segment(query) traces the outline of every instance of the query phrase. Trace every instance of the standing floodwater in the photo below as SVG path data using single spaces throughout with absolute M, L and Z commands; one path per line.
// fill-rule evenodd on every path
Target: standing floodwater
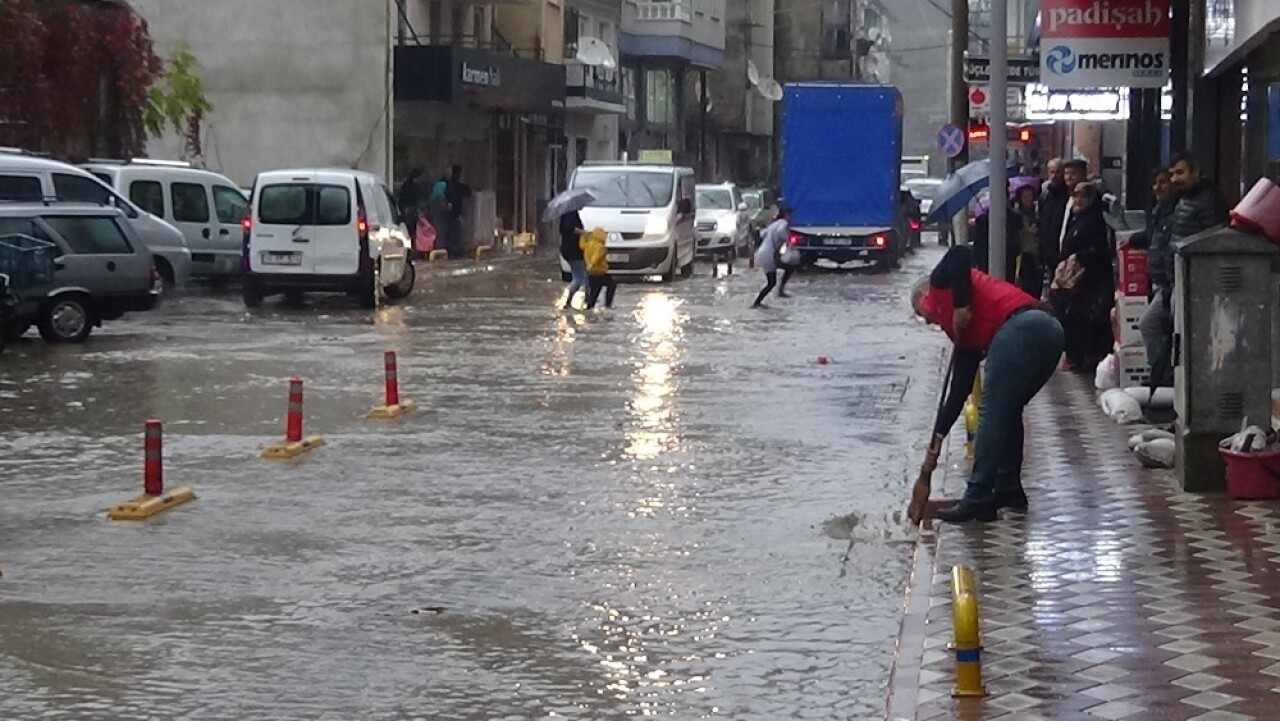
M 911 322 L 904 289 L 932 255 L 893 275 L 800 275 L 789 286 L 794 296 L 765 311 L 748 309 L 759 279 L 751 274 L 622 289 L 616 308 L 602 313 L 560 312 L 554 264 L 437 280 L 409 305 L 362 313 L 341 297 L 245 312 L 235 295 L 181 297 L 156 313 L 111 325 L 82 348 L 19 342 L 0 358 L 0 719 L 615 719 L 649 714 L 685 719 L 865 719 L 880 715 L 911 545 L 876 541 L 906 505 L 911 451 L 928 434 L 942 341 Z M 195 488 L 199 500 L 144 523 L 108 523 L 104 509 L 141 491 L 141 424 L 151 416 L 165 421 L 165 481 Z M 324 435 L 328 445 L 295 461 L 263 461 L 259 450 L 282 436 L 288 378 L 306 379 L 306 433 Z M 398 349 L 401 393 L 419 403 L 418 413 L 390 422 L 362 418 L 382 397 L 383 351 Z

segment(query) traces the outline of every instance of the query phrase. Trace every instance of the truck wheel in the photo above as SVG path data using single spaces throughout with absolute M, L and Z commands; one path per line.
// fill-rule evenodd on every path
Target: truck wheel
M 94 319 L 86 297 L 78 295 L 65 295 L 49 300 L 42 309 L 37 322 L 39 332 L 47 343 L 83 343 L 89 336 L 92 331 Z

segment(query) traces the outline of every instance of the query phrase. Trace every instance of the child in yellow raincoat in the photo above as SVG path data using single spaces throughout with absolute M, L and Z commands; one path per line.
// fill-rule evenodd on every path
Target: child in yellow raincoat
M 588 274 L 588 295 L 586 309 L 592 309 L 596 306 L 601 290 L 605 290 L 605 308 L 612 308 L 617 286 L 616 282 L 609 273 L 605 231 L 600 228 L 593 228 L 590 232 L 581 236 L 579 243 L 583 252 Z

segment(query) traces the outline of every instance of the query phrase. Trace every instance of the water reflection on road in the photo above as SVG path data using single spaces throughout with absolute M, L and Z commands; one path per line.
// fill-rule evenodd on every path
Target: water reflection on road
M 189 294 L 155 314 L 108 326 L 84 347 L 51 347 L 27 340 L 0 356 L 0 568 L 0 719 L 607 719 L 649 715 L 688 719 L 873 718 L 881 714 L 910 545 L 859 542 L 842 566 L 850 515 L 877 539 L 904 503 L 913 448 L 926 436 L 942 346 L 938 338 L 910 321 L 902 292 L 935 255 L 920 256 L 908 271 L 887 275 L 808 275 L 793 281 L 794 298 L 763 312 L 748 309 L 758 277 L 696 278 L 670 286 L 622 286 L 615 310 L 558 312 L 554 267 L 437 280 L 410 304 L 362 315 L 342 299 L 309 299 L 301 308 L 272 305 L 248 315 L 233 295 Z M 152 415 L 166 421 L 167 481 L 195 487 L 199 501 L 144 524 L 110 524 L 102 511 L 140 489 L 140 423 Z M 272 465 L 255 453 L 281 433 L 287 377 L 306 378 L 307 432 L 323 434 L 331 445 L 297 461 Z M 423 411 L 390 424 L 361 419 L 380 395 L 381 350 L 399 349 L 402 396 L 418 401 Z

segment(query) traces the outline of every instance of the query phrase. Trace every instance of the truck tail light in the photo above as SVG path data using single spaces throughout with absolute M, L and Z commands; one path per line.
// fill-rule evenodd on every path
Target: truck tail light
M 788 241 L 790 246 L 799 246 L 802 242 L 802 238 L 800 234 L 793 232 L 790 233 Z
M 917 231 L 921 230 L 922 226 L 921 220 L 913 219 L 910 222 L 910 227 L 912 231 Z

